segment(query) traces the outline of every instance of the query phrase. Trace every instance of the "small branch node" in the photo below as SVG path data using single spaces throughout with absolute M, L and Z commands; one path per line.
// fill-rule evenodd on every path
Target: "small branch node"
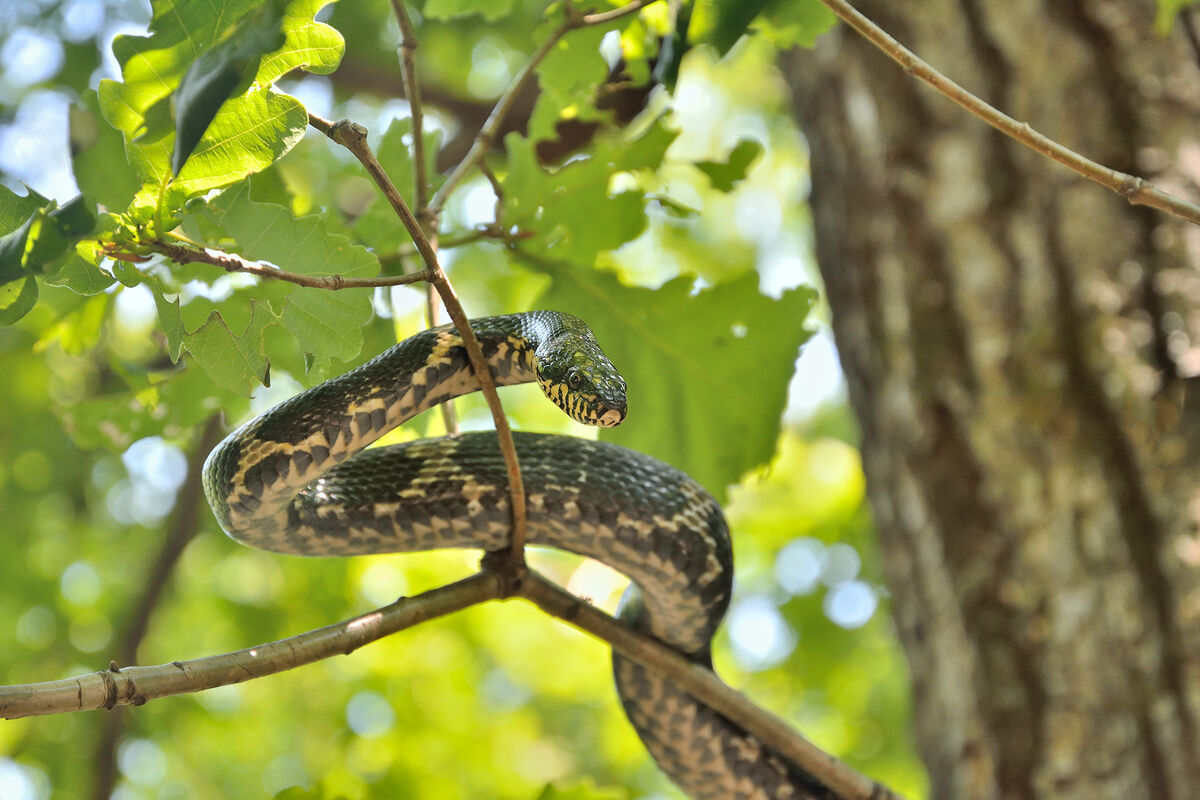
M 1118 193 L 1120 194 L 1132 203 L 1135 197 L 1143 191 L 1148 184 L 1145 180 L 1137 176 L 1131 175 L 1125 175 L 1117 188 Z
M 524 581 L 528 575 L 528 568 L 524 558 L 523 550 L 515 549 L 510 547 L 503 550 L 485 552 L 480 563 L 481 572 L 494 576 L 499 582 L 501 599 L 506 599 L 520 595 Z
M 366 140 L 368 132 L 365 126 L 347 119 L 343 119 L 333 125 L 330 137 L 336 142 L 346 147 L 352 151 L 361 146 Z

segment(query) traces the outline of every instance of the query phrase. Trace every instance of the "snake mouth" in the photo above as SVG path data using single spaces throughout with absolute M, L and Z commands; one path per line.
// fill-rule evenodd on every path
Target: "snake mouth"
M 625 409 L 609 408 L 602 413 L 598 418 L 596 424 L 601 427 L 614 427 L 620 424 L 623 420 L 625 416 Z

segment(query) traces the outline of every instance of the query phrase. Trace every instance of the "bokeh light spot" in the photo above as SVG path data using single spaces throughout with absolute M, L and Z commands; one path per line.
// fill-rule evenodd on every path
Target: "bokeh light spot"
M 839 584 L 831 588 L 825 597 L 824 608 L 826 614 L 835 624 L 848 629 L 859 628 L 866 624 L 874 614 L 878 603 L 875 593 L 866 583 L 856 580 L 851 580 Z
M 729 617 L 729 630 L 735 658 L 746 670 L 757 671 L 774 666 L 786 658 L 796 645 L 796 634 L 783 618 L 775 604 L 762 595 L 743 599 L 734 606 Z
M 395 722 L 395 714 L 389 701 L 379 693 L 371 691 L 362 691 L 353 696 L 346 706 L 346 722 L 356 734 L 365 738 L 379 737 L 390 731 Z

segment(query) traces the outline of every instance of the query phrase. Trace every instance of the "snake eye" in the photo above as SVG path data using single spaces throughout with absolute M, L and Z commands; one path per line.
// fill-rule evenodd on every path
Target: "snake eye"
M 583 375 L 578 369 L 572 369 L 567 376 L 567 384 L 572 390 L 577 390 L 583 385 Z

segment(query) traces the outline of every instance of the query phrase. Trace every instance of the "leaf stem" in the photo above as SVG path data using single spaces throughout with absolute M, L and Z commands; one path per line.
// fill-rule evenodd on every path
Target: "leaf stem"
M 428 195 L 428 182 L 424 149 L 423 130 L 423 111 L 420 86 L 416 71 L 415 55 L 418 45 L 413 26 L 407 10 L 401 0 L 391 0 L 391 4 L 401 32 L 401 41 L 399 46 L 402 81 L 406 98 L 409 104 L 412 124 L 414 171 L 415 204 L 418 218 L 425 218 Z
M 937 91 L 996 129 L 1032 149 L 1066 166 L 1078 174 L 1123 196 L 1131 205 L 1146 205 L 1200 225 L 1200 206 L 1159 189 L 1143 178 L 1118 171 L 1093 161 L 1034 130 L 1029 124 L 1010 117 L 971 93 L 928 64 L 844 0 L 821 0 L 836 15 L 897 63 L 907 72 L 930 85 Z

